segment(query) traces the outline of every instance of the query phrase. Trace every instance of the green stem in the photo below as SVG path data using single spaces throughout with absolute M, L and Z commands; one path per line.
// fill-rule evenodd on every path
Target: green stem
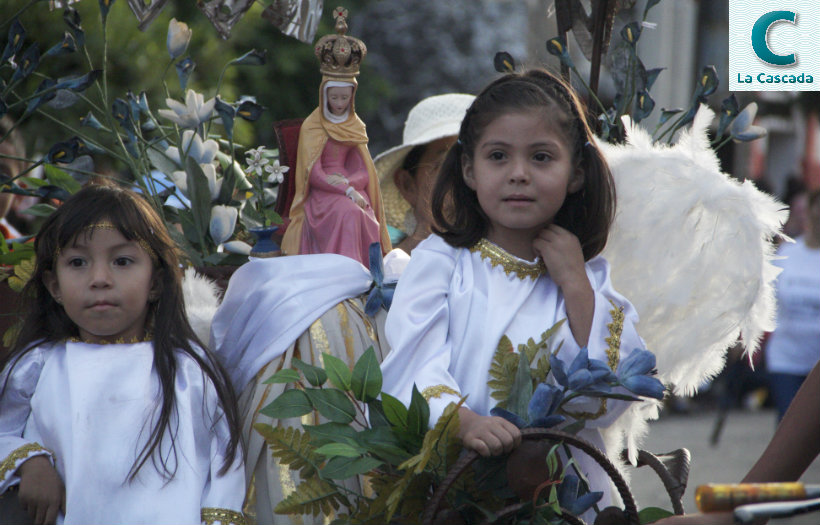
M 712 142 L 712 146 L 715 151 L 718 151 L 730 141 L 731 141 L 733 136 L 729 135 L 716 146 Z
M 575 74 L 575 76 L 582 84 L 586 90 L 597 104 L 603 115 L 607 120 L 608 124 L 613 125 L 614 123 L 609 120 L 609 116 L 607 114 L 607 110 L 597 95 L 591 90 L 589 86 L 585 81 L 582 75 L 579 74 L 577 69 L 573 65 L 572 69 Z

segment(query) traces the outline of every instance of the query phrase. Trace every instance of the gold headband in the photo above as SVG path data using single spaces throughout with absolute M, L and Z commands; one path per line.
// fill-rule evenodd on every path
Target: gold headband
M 121 233 L 119 229 L 111 222 L 107 220 L 106 220 L 88 225 L 82 228 L 81 232 L 86 232 L 98 229 L 116 231 Z M 154 263 L 157 263 L 158 257 L 147 241 L 139 237 L 138 236 L 135 240 L 148 255 Z M 61 252 L 61 247 L 58 246 L 55 257 L 59 257 Z

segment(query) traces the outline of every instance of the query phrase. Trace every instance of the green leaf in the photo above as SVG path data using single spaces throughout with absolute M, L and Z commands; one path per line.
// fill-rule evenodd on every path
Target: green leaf
M 186 162 L 187 186 L 191 204 L 191 208 L 193 223 L 197 235 L 196 239 L 204 238 L 209 230 L 209 226 L 211 210 L 211 200 L 207 177 L 200 166 L 193 157 L 187 157 Z
M 379 364 L 372 346 L 371 345 L 364 353 L 355 364 L 352 372 L 351 387 L 355 397 L 359 400 L 365 402 L 369 402 L 377 398 L 381 392 L 382 384 L 382 375 Z
M 308 382 L 312 385 L 318 387 L 322 386 L 326 382 L 328 377 L 326 372 L 321 368 L 308 364 L 297 358 L 293 358 L 292 362 L 295 367 L 301 370 Z
M 638 515 L 640 524 L 643 525 L 651 523 L 667 517 L 673 516 L 673 513 L 664 509 L 656 507 L 648 507 L 639 511 Z
M 392 426 L 384 413 L 382 402 L 377 399 L 367 403 L 368 409 L 368 417 L 371 428 L 389 428 Z
M 347 443 L 328 443 L 316 449 L 315 453 L 330 457 L 348 457 L 350 458 L 359 457 L 366 453 L 367 451 Z
M 323 363 L 330 381 L 333 385 L 341 390 L 349 390 L 351 387 L 352 372 L 346 363 L 340 359 L 328 353 L 323 353 Z
M 81 189 L 81 184 L 65 171 L 51 164 L 46 164 L 43 166 L 46 179 L 52 184 L 66 191 L 71 194 L 75 193 Z
M 523 353 L 519 355 L 519 363 L 513 383 L 510 390 L 510 395 L 507 404 L 507 409 L 523 418 L 527 421 L 528 405 L 533 393 L 532 379 L 528 359 Z
M 304 425 L 303 427 L 310 436 L 311 441 L 319 445 L 336 442 L 343 442 L 353 444 L 358 444 L 357 433 L 354 429 L 347 424 L 330 422 L 317 425 Z
M 332 422 L 343 423 L 349 423 L 353 421 L 356 413 L 355 407 L 343 392 L 335 389 L 307 389 L 305 392 L 311 403 L 319 412 L 323 416 Z
M 352 458 L 334 457 L 329 460 L 325 466 L 320 470 L 322 478 L 335 479 L 347 479 L 357 475 L 366 473 L 381 465 L 383 462 L 375 458 L 367 457 Z
M 429 411 L 429 406 L 426 400 L 419 392 L 414 383 L 411 399 L 411 403 L 408 411 L 407 420 L 407 429 L 412 434 L 423 436 L 426 432 L 428 427 L 430 414 Z
M 26 209 L 23 213 L 38 217 L 47 217 L 51 215 L 56 209 L 55 207 L 49 204 L 42 203 L 38 203 Z
M 406 430 L 407 428 L 408 411 L 404 404 L 396 398 L 386 393 L 382 393 L 381 399 L 383 411 L 388 421 L 394 426 Z
M 13 249 L 0 255 L 0 265 L 7 265 L 11 266 L 19 264 L 22 260 L 30 259 L 33 261 L 35 255 L 33 243 L 11 243 Z
M 375 428 L 373 429 L 366 429 L 358 433 L 356 437 L 361 447 L 366 448 L 372 456 L 381 458 L 393 465 L 403 464 L 412 454 L 403 448 L 397 436 L 389 428 Z
M 286 390 L 269 404 L 261 409 L 260 412 L 265 415 L 277 419 L 284 419 L 294 417 L 300 417 L 311 412 L 314 408 L 305 391 L 293 389 L 295 390 Z
M 268 384 L 285 383 L 296 382 L 300 381 L 301 377 L 297 371 L 292 369 L 282 369 L 277 372 L 272 376 L 264 381 L 262 383 Z
M 33 177 L 22 177 L 17 180 L 23 183 L 32 188 L 37 188 L 48 185 L 49 181 Z

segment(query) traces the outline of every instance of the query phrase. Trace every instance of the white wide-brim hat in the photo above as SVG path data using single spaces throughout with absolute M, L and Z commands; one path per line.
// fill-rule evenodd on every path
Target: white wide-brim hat
M 409 204 L 401 195 L 395 185 L 393 174 L 402 164 L 406 156 L 414 147 L 430 143 L 439 139 L 457 136 L 464 116 L 475 97 L 467 94 L 444 94 L 429 97 L 424 99 L 411 109 L 405 122 L 403 133 L 403 143 L 380 154 L 374 160 L 380 183 L 383 204 L 388 225 L 408 233 L 413 233 L 408 222 L 415 222 Z

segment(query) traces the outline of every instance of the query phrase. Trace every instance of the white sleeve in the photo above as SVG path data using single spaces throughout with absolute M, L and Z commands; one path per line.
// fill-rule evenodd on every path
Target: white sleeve
M 450 314 L 448 295 L 455 266 L 455 250 L 432 236 L 416 248 L 398 283 L 393 302 L 387 316 L 385 328 L 387 339 L 391 349 L 382 366 L 384 391 L 409 405 L 414 383 L 430 404 L 430 426 L 432 427 L 450 402 L 457 402 L 460 398 L 460 387 L 449 372 L 452 346 L 449 334 Z
M 243 454 L 240 446 L 233 461 L 224 474 L 220 474 L 225 462 L 230 436 L 229 428 L 223 412 L 218 402 L 216 392 L 211 382 L 206 380 L 206 387 L 207 407 L 212 407 L 211 414 L 212 421 L 216 422 L 211 433 L 210 452 L 210 475 L 203 491 L 201 503 L 201 518 L 203 523 L 208 525 L 220 522 L 224 525 L 245 525 L 245 520 L 242 510 L 245 493 L 245 480 Z
M 40 444 L 23 438 L 23 434 L 31 411 L 30 401 L 38 382 L 45 359 L 45 355 L 42 347 L 37 347 L 16 360 L 6 368 L 0 376 L 0 493 L 4 492 L 11 486 L 19 484 L 20 479 L 16 472 L 19 466 L 29 458 L 40 455 L 48 455 L 53 462 L 53 454 Z
M 638 334 L 635 326 L 639 320 L 638 314 L 632 304 L 622 295 L 613 288 L 610 278 L 610 266 L 604 258 L 599 256 L 587 262 L 586 269 L 594 294 L 594 313 L 587 346 L 589 358 L 603 361 L 609 364 L 613 371 L 617 371 L 618 363 L 625 358 L 636 348 L 645 349 L 645 343 Z M 630 406 L 632 402 L 610 399 L 606 400 L 605 411 L 601 410 L 601 400 L 582 397 L 568 404 L 572 412 L 585 412 L 588 417 L 587 427 L 607 427 Z M 562 325 L 556 340 L 563 340 L 563 345 L 558 356 L 575 356 L 579 349 L 567 322 Z M 609 340 L 616 335 L 620 336 L 620 344 L 616 351 L 610 349 Z M 621 393 L 630 394 L 624 389 L 620 389 Z M 564 363 L 569 366 L 571 360 Z M 613 310 L 617 311 L 613 317 Z

